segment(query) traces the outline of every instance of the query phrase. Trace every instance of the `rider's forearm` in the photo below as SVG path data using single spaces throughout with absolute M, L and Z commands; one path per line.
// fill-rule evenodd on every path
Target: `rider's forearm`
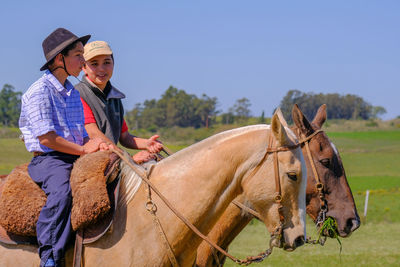
M 136 140 L 138 139 L 138 138 L 132 135 L 127 131 L 126 131 L 122 133 L 119 140 L 122 146 L 127 147 L 125 148 L 136 149 L 144 149 L 146 148 L 142 148 L 138 147 Z M 141 139 L 140 137 L 139 139 Z
M 132 138 L 136 145 L 137 149 L 145 150 L 147 149 L 147 145 L 148 139 L 141 138 L 132 136 L 134 138 Z
M 81 155 L 85 154 L 84 147 L 74 143 L 68 141 L 62 137 L 58 135 L 53 131 L 52 131 L 38 137 L 39 140 L 41 144 L 51 149 L 68 154 L 77 155 Z

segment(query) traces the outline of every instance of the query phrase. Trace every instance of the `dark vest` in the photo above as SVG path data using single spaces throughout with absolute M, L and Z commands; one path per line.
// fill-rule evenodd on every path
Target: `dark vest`
M 120 136 L 124 118 L 124 111 L 121 99 L 125 98 L 125 95 L 114 87 L 113 87 L 109 81 L 104 91 L 105 93 L 93 84 L 88 81 L 84 75 L 82 81 L 74 87 L 79 91 L 81 97 L 90 107 L 94 115 L 98 128 L 111 140 L 116 144 L 118 143 Z

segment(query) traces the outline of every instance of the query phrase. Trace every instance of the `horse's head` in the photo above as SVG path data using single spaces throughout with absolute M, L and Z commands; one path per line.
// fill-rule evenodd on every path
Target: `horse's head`
M 244 197 L 247 205 L 259 212 L 270 233 L 273 234 L 272 245 L 282 247 L 287 250 L 293 250 L 304 243 L 305 231 L 305 196 L 306 180 L 305 165 L 301 150 L 297 145 L 297 139 L 290 129 L 284 127 L 277 116 L 275 114 L 272 119 L 271 130 L 268 136 L 269 140 L 267 143 L 273 142 L 267 148 L 267 152 L 261 162 L 251 171 L 249 176 L 243 180 Z M 282 228 L 282 235 L 278 237 L 276 232 L 280 225 Z M 277 201 L 276 197 L 280 186 L 281 201 Z M 279 179 L 275 180 L 277 174 Z
M 312 122 L 309 122 L 297 105 L 294 105 L 292 113 L 293 120 L 297 128 L 294 130 L 301 140 L 310 136 L 309 142 L 310 158 L 308 154 L 304 143 L 301 145 L 303 150 L 308 172 L 306 196 L 307 212 L 316 223 L 320 219 L 321 209 L 327 209 L 326 216 L 334 218 L 338 225 L 338 234 L 342 237 L 348 236 L 359 227 L 360 221 L 353 198 L 351 190 L 348 184 L 342 162 L 338 152 L 325 133 L 321 131 L 316 133 L 322 126 L 326 119 L 326 105 L 321 106 Z M 321 192 L 323 196 L 322 200 L 316 186 L 318 178 L 323 187 Z M 310 160 L 314 163 L 318 177 L 313 172 Z

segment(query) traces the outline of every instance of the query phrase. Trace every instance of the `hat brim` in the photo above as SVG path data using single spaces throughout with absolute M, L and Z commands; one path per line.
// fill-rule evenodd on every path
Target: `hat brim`
M 57 56 L 60 52 L 71 44 L 77 41 L 81 41 L 83 45 L 84 46 L 88 41 L 91 37 L 91 35 L 86 35 L 84 36 L 79 38 L 73 39 L 69 42 L 65 43 L 63 46 L 58 48 L 57 51 L 54 52 L 54 56 L 49 59 L 40 69 L 40 71 L 44 71 L 44 70 L 48 69 L 48 63 Z

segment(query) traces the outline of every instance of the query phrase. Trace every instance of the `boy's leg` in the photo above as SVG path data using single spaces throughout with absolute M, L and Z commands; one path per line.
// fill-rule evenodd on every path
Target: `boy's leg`
M 37 224 L 37 235 L 39 246 L 39 255 L 41 259 L 41 267 L 45 264 L 49 257 L 53 257 L 57 267 L 64 256 L 65 247 L 71 235 L 72 231 L 70 220 L 70 215 L 72 200 L 70 185 L 69 180 L 73 162 L 75 161 L 77 157 L 59 153 L 53 152 L 51 153 L 33 158 L 28 168 L 28 171 L 33 180 L 41 186 L 47 196 L 47 200 L 45 205 L 41 210 Z

